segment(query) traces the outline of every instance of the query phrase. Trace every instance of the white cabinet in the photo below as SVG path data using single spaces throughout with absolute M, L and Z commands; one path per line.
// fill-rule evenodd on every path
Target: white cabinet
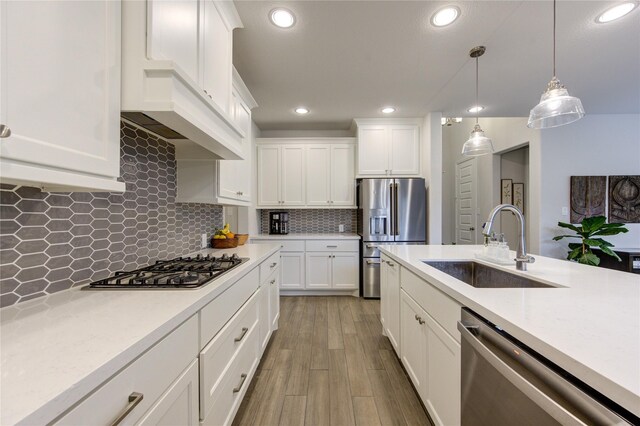
M 356 120 L 358 128 L 358 166 L 357 175 L 366 177 L 375 176 L 415 176 L 420 175 L 420 125 L 414 120 L 410 120 L 405 124 L 399 121 L 390 123 L 386 121 L 377 124 L 374 120 Z
M 0 60 L 0 123 L 10 129 L 11 135 L 0 141 L 0 181 L 42 187 L 48 190 L 83 191 L 125 191 L 125 184 L 117 181 L 120 171 L 120 29 L 121 5 L 119 1 L 104 0 L 87 2 L 0 1 L 0 15 L 2 22 L 2 46 Z
M 195 426 L 199 424 L 199 376 L 198 361 L 196 358 L 187 369 L 170 387 L 165 393 L 147 413 L 143 417 L 138 424 L 138 426 L 171 425 L 190 425 Z
M 259 145 L 257 157 L 258 179 L 258 205 L 263 206 L 305 206 L 305 145 Z
M 244 134 L 241 148 L 243 160 L 219 160 L 200 158 L 200 152 L 178 147 L 176 151 L 178 169 L 177 190 L 177 201 L 182 202 L 248 206 L 252 200 L 251 193 L 251 187 L 252 167 L 254 160 L 251 150 L 251 109 L 257 105 L 239 75 L 234 69 L 233 83 L 234 85 L 231 110 L 234 121 Z
M 272 331 L 277 330 L 279 325 L 280 307 L 280 281 L 279 283 L 280 272 L 278 272 L 273 279 L 269 280 L 269 289 L 270 293 L 269 304 L 269 317 Z
M 353 144 L 326 144 L 320 145 L 313 144 L 307 146 L 306 155 L 307 159 L 306 178 L 307 183 L 306 194 L 306 206 L 332 207 L 337 206 L 355 206 L 355 148 Z
M 258 173 L 258 206 L 270 208 L 290 207 L 301 208 L 355 208 L 355 146 L 352 138 L 297 138 L 295 139 L 258 139 L 257 169 Z
M 260 292 L 258 305 L 259 313 L 260 340 L 261 344 L 261 354 L 265 349 L 271 336 L 273 330 L 277 329 L 279 314 L 279 295 L 280 267 L 272 271 L 267 277 L 263 279 L 259 290 Z
M 281 254 L 281 271 L 280 288 L 287 290 L 304 289 L 305 285 L 305 252 L 282 252 Z
M 381 274 L 380 278 L 381 282 L 381 311 L 383 330 L 389 339 L 396 352 L 400 354 L 400 344 L 401 340 L 400 327 L 400 266 L 394 261 L 385 256 L 381 256 Z
M 405 292 L 401 290 L 401 349 L 400 353 L 402 362 L 410 378 L 423 401 L 426 397 L 427 365 L 427 341 L 426 312 Z
M 229 112 L 232 88 L 232 42 L 233 26 L 224 19 L 224 15 L 219 9 L 221 3 L 211 0 L 200 0 L 201 20 L 200 43 L 195 45 L 200 47 L 200 64 L 201 68 L 199 81 L 206 95 L 224 111 Z M 194 28 L 197 34 L 198 26 L 194 24 Z M 174 20 L 174 26 L 179 27 L 184 25 L 176 25 Z M 183 0 L 175 3 L 185 3 Z
M 306 289 L 345 289 L 352 290 L 358 288 L 358 264 L 359 258 L 358 253 L 326 252 L 307 252 L 306 257 Z

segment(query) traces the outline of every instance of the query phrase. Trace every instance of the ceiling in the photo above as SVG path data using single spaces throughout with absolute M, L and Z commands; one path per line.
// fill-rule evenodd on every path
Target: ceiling
M 475 61 L 468 57 L 469 50 L 476 45 L 486 45 L 487 51 L 480 59 L 480 104 L 486 107 L 481 116 L 501 117 L 526 116 L 537 102 L 552 74 L 552 1 L 454 1 L 445 3 L 429 1 L 306 1 L 281 2 L 240 0 L 235 3 L 245 27 L 234 31 L 234 64 L 259 105 L 253 112 L 253 119 L 262 130 L 303 130 L 348 129 L 353 118 L 382 117 L 381 106 L 394 105 L 398 111 L 385 117 L 419 117 L 439 110 L 446 116 L 472 116 L 466 110 L 475 103 Z M 615 1 L 558 1 L 557 76 L 573 96 L 580 96 L 587 114 L 640 113 L 640 7 L 620 20 L 607 24 L 596 24 L 595 17 Z M 463 14 L 452 25 L 442 28 L 433 27 L 428 20 L 435 11 L 448 4 L 456 4 Z M 280 29 L 269 22 L 267 13 L 276 6 L 288 7 L 296 16 L 296 25 L 289 29 Z M 305 117 L 295 114 L 292 110 L 302 104 L 311 110 Z

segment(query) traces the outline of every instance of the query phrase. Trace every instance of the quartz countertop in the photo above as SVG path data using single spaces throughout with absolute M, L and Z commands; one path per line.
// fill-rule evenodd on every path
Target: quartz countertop
M 8 307 L 0 310 L 1 368 L 0 424 L 47 424 L 128 364 L 225 290 L 235 281 L 279 249 L 276 244 L 249 244 L 232 249 L 222 250 L 207 249 L 197 252 L 203 254 L 235 253 L 251 259 L 200 288 L 184 290 L 83 290 L 76 288 Z
M 327 239 L 336 240 L 340 239 L 351 240 L 360 240 L 360 235 L 353 233 L 292 233 L 284 235 L 260 234 L 254 234 L 250 235 L 251 240 L 280 239 L 303 240 L 320 239 L 318 240 Z
M 636 415 L 640 417 L 640 275 L 583 265 L 568 261 L 535 256 L 536 262 L 528 265 L 528 272 L 517 271 L 514 266 L 501 266 L 475 259 L 474 255 L 482 246 L 446 246 L 408 245 L 398 246 L 382 245 L 381 251 L 465 306 L 481 315 L 547 358 Z M 474 288 L 422 262 L 424 260 L 473 260 L 510 272 L 561 287 L 553 288 Z

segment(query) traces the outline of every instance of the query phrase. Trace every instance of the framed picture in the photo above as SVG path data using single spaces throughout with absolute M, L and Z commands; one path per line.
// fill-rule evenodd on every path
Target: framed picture
M 501 179 L 501 204 L 513 204 L 513 187 L 512 189 L 513 184 L 511 179 Z
M 524 215 L 524 183 L 513 183 L 513 205 L 516 206 Z

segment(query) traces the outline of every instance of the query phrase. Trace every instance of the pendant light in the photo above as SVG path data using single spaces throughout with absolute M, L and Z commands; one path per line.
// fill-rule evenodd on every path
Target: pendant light
M 462 156 L 478 156 L 495 152 L 493 146 L 491 139 L 485 136 L 478 122 L 479 114 L 480 109 L 476 109 L 476 123 L 469 139 L 464 144 L 462 150 Z M 470 50 L 469 56 L 476 59 L 476 106 L 479 105 L 478 100 L 478 58 L 484 54 L 487 49 L 483 46 L 477 46 Z
M 556 76 L 556 0 L 553 0 L 553 76 L 541 98 L 539 103 L 531 110 L 527 126 L 530 128 L 539 129 L 551 128 L 571 123 L 580 119 L 584 116 L 585 112 L 579 98 L 570 96 L 567 90 L 559 81 Z

